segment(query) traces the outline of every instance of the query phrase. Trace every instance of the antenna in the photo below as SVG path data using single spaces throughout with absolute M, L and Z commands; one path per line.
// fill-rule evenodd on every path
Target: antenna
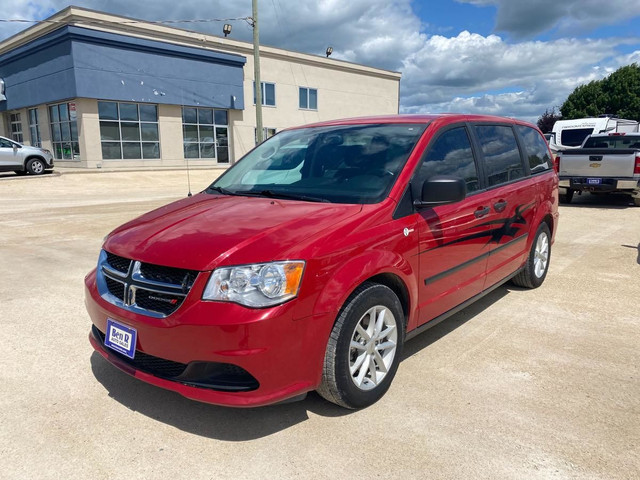
M 188 197 L 191 197 L 192 195 L 190 183 L 190 177 L 189 162 L 189 158 L 185 155 L 186 164 L 187 170 L 188 188 Z

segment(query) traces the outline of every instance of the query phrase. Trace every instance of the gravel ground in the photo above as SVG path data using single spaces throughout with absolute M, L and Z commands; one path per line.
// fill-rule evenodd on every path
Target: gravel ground
M 186 173 L 177 171 L 83 174 L 71 172 L 34 177 L 0 174 L 0 296 L 2 327 L 0 331 L 0 479 L 185 478 L 194 479 L 323 478 L 499 478 L 526 479 L 571 478 L 626 479 L 640 477 L 640 208 L 631 207 L 627 197 L 580 196 L 562 209 L 549 275 L 541 288 L 531 291 L 505 286 L 408 343 L 400 369 L 389 392 L 380 402 L 365 410 L 350 412 L 337 408 L 311 393 L 303 402 L 248 410 L 235 410 L 197 403 L 131 378 L 105 362 L 90 346 L 87 337 L 91 325 L 83 303 L 83 276 L 95 265 L 103 236 L 122 222 L 186 194 Z M 194 192 L 205 187 L 218 172 L 197 169 L 190 175 Z

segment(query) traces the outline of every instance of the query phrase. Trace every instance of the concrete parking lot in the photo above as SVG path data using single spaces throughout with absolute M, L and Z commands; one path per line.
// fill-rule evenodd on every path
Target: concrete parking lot
M 640 478 L 640 208 L 631 207 L 627 197 L 580 196 L 562 209 L 549 275 L 541 288 L 530 291 L 503 286 L 477 303 L 408 343 L 398 374 L 385 398 L 366 410 L 350 412 L 331 405 L 312 393 L 302 402 L 248 410 L 229 409 L 197 403 L 128 377 L 94 353 L 87 340 L 90 324 L 83 302 L 83 277 L 95 264 L 102 239 L 112 228 L 148 210 L 187 194 L 186 172 L 65 173 L 26 178 L 0 173 L 0 479 L 164 478 L 215 479 L 302 478 L 498 478 L 521 479 L 574 478 L 619 479 Z M 190 175 L 193 191 L 201 190 L 218 174 L 211 170 L 196 170 Z

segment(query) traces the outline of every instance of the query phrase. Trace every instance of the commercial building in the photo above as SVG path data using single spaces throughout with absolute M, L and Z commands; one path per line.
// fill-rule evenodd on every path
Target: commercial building
M 54 152 L 57 165 L 92 168 L 182 166 L 188 160 L 190 165 L 227 166 L 256 145 L 254 87 L 253 44 L 228 38 L 209 35 L 71 6 L 0 43 L 0 78 L 4 83 L 4 100 L 0 97 L 0 134 L 22 143 L 42 146 Z M 290 126 L 344 117 L 398 113 L 400 74 L 324 57 L 261 46 L 261 78 L 263 98 L 263 124 L 267 135 Z

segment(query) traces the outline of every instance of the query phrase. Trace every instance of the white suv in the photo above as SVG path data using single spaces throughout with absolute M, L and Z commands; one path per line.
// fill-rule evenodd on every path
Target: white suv
M 50 151 L 37 147 L 29 146 L 20 144 L 4 137 L 0 137 L 0 172 L 5 171 L 15 171 L 18 175 L 27 173 L 37 175 L 44 173 L 48 169 L 52 169 L 54 165 L 54 161 L 53 156 Z

